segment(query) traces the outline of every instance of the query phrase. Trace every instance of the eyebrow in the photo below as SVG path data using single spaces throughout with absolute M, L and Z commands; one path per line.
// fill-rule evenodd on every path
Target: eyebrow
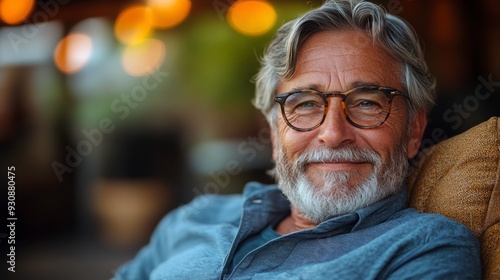
M 357 80 L 349 84 L 349 88 L 347 89 L 351 89 L 356 87 L 365 86 L 375 86 L 379 87 L 383 86 L 379 84 L 374 82 L 365 82 Z M 322 87 L 318 84 L 312 83 L 305 86 L 300 86 L 294 87 L 290 90 L 293 91 L 305 90 L 310 89 L 319 91 L 321 90 L 318 89 Z
M 350 84 L 350 86 L 351 88 L 355 87 L 364 86 L 375 86 L 379 87 L 383 86 L 379 84 L 374 82 L 366 82 L 360 81 L 356 81 Z
M 310 84 L 306 86 L 300 86 L 294 87 L 290 90 L 292 91 L 296 91 L 310 89 L 317 90 L 319 91 L 320 86 L 316 84 Z

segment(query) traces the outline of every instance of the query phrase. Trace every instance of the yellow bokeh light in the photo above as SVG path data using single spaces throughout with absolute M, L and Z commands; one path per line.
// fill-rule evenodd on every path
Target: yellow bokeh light
M 132 76 L 144 76 L 149 74 L 155 71 L 160 67 L 164 60 L 166 52 L 166 48 L 163 42 L 159 40 L 155 39 L 149 39 L 138 45 L 130 45 L 125 48 L 122 54 L 122 65 L 126 73 Z
M 5 23 L 10 24 L 17 24 L 23 22 L 29 15 L 33 9 L 35 4 L 35 0 L 0 0 L 0 14 L 1 18 Z
M 267 1 L 256 1 L 245 0 L 241 1 L 238 1 L 231 6 L 228 12 L 228 20 L 230 25 L 237 31 L 246 35 L 255 36 L 263 34 L 269 31 L 275 24 L 277 17 L 274 7 Z
M 115 25 L 115 35 L 122 43 L 127 44 L 138 44 L 144 41 L 148 37 L 152 30 L 152 12 L 150 8 L 143 6 L 130 6 L 121 12 L 116 20 Z
M 72 74 L 80 70 L 87 64 L 90 59 L 92 52 L 92 40 L 88 35 L 79 33 L 73 33 L 63 38 L 57 45 L 54 52 L 54 61 L 57 67 L 63 72 L 67 74 Z
M 148 0 L 148 6 L 152 9 L 153 19 L 153 26 L 160 29 L 169 28 L 173 27 L 179 24 L 186 19 L 190 11 L 191 7 L 191 2 L 188 0 Z

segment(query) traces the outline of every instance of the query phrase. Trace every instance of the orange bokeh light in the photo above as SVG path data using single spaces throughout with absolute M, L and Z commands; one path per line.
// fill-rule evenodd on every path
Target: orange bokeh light
M 275 24 L 277 17 L 274 7 L 267 1 L 250 1 L 245 0 L 241 1 L 238 1 L 231 6 L 228 12 L 228 19 L 229 23 L 234 29 L 243 34 L 253 36 L 261 35 L 269 31 Z
M 152 25 L 153 21 L 152 16 L 152 11 L 149 7 L 135 5 L 137 6 L 131 6 L 125 9 L 121 12 L 116 20 L 115 25 L 115 35 L 122 43 L 127 44 L 138 44 L 144 41 L 148 37 L 152 30 Z
M 92 52 L 92 40 L 88 35 L 79 33 L 73 33 L 63 38 L 58 44 L 55 49 L 53 58 L 56 65 L 61 71 L 67 74 L 71 74 L 76 72 L 80 70 L 87 64 L 90 59 Z
M 23 22 L 29 15 L 33 9 L 35 4 L 35 0 L 0 0 L 0 16 L 3 21 L 8 24 L 17 24 Z
M 163 42 L 159 40 L 155 39 L 149 39 L 138 45 L 130 45 L 125 48 L 122 54 L 122 65 L 126 73 L 132 76 L 144 76 L 158 70 L 165 58 L 166 48 Z
M 148 6 L 152 9 L 153 15 L 153 26 L 160 29 L 169 28 L 173 27 L 179 24 L 186 19 L 190 11 L 191 7 L 191 2 L 188 0 L 148 0 Z

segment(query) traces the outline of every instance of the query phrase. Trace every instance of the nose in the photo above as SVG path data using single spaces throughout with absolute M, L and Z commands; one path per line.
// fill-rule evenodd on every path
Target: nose
M 354 134 L 355 127 L 348 123 L 343 107 L 343 103 L 341 102 L 340 98 L 329 98 L 329 105 L 325 119 L 323 123 L 318 128 L 318 140 L 321 144 L 326 146 L 330 148 L 334 148 L 342 146 L 346 144 L 351 143 L 355 140 L 355 132 Z

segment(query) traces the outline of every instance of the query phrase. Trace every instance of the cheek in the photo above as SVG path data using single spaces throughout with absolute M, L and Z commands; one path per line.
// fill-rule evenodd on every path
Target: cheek
M 283 121 L 278 124 L 278 140 L 279 142 L 277 147 L 281 146 L 281 147 L 288 158 L 293 160 L 305 150 L 306 150 L 308 145 L 312 140 L 312 132 L 302 132 L 296 131 L 287 126 Z
M 398 100 L 392 105 L 390 116 L 381 128 L 383 128 L 386 136 L 391 139 L 391 141 L 394 145 L 401 144 L 403 141 L 408 142 L 408 113 L 405 108 L 405 104 L 404 100 Z
M 391 111 L 391 115 L 387 121 L 381 126 L 372 130 L 364 130 L 359 132 L 360 138 L 369 146 L 382 157 L 382 162 L 387 163 L 391 157 L 395 157 L 397 152 L 395 148 L 405 148 L 408 144 L 408 128 L 406 114 L 403 112 L 397 112 L 393 116 Z

